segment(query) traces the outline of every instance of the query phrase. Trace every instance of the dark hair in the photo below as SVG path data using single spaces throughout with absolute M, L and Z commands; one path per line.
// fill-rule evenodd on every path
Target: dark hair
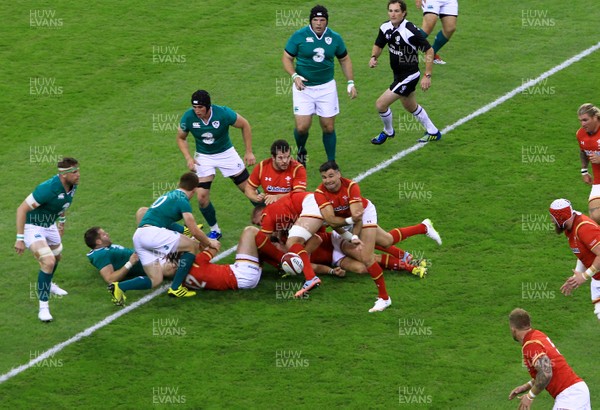
M 407 11 L 407 6 L 404 0 L 389 0 L 388 3 L 388 9 L 391 4 L 399 3 L 401 8 L 402 13 Z
M 188 191 L 192 191 L 194 188 L 198 187 L 199 182 L 197 174 L 193 172 L 187 172 L 181 176 L 179 183 L 179 188 L 181 188 Z
M 328 11 L 324 6 L 320 5 L 317 5 L 311 9 L 309 21 L 316 17 L 324 17 L 328 22 Z
M 340 170 L 338 164 L 333 159 L 322 164 L 319 168 L 319 172 L 321 173 L 325 172 L 329 170 L 339 171 Z
M 58 168 L 70 168 L 74 166 L 78 165 L 78 161 L 74 158 L 70 157 L 64 157 L 57 163 Z
M 205 90 L 196 90 L 192 95 L 191 100 L 191 104 L 194 105 L 198 105 L 206 107 L 208 110 L 211 106 L 211 101 L 210 94 Z
M 84 240 L 86 244 L 90 249 L 94 249 L 96 246 L 96 240 L 100 237 L 99 230 L 102 229 L 98 226 L 96 226 L 89 228 L 84 234 Z
M 274 141 L 270 149 L 271 154 L 274 158 L 279 152 L 285 153 L 283 152 L 288 152 L 290 151 L 290 147 L 289 143 L 285 140 L 284 139 L 281 139 Z

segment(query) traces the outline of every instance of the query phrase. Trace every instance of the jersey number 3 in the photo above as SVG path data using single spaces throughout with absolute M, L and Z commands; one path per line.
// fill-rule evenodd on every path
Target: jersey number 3
M 313 56 L 313 60 L 316 62 L 320 62 L 324 61 L 325 57 L 325 51 L 324 49 L 319 47 L 320 48 L 316 48 L 312 51 L 316 54 Z

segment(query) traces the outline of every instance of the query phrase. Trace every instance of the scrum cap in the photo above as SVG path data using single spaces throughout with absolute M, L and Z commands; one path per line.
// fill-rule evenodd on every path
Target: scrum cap
M 570 202 L 566 199 L 555 199 L 551 204 L 549 211 L 554 221 L 559 228 L 564 228 L 566 222 L 570 219 L 574 212 Z

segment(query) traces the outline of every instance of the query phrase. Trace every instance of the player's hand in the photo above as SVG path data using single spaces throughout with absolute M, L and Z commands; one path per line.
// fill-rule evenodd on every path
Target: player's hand
M 218 240 L 213 239 L 209 239 L 208 245 L 207 246 L 214 249 L 218 252 L 220 250 L 221 244 Z
M 132 265 L 136 264 L 139 260 L 139 256 L 135 252 L 130 256 L 129 261 Z
M 299 75 L 297 75 L 293 80 L 294 83 L 297 89 L 297 90 L 301 91 L 305 89 L 304 81 L 305 83 L 307 80 L 307 79 Z
M 419 9 L 423 8 L 421 7 L 426 4 L 426 0 L 415 0 L 416 7 Z
M 190 171 L 195 172 L 196 172 L 196 162 L 194 158 L 192 158 L 187 161 L 187 166 Z
M 246 152 L 244 156 L 244 160 L 247 166 L 251 166 L 256 164 L 256 160 L 254 154 L 251 152 Z
M 522 395 L 524 396 L 519 397 L 520 400 L 520 404 L 518 408 L 520 410 L 527 410 L 531 408 L 531 404 L 533 403 L 533 399 L 530 398 L 528 394 Z
M 339 277 L 345 277 L 345 270 L 338 266 L 339 267 L 334 267 L 330 272 L 331 275 Z
M 431 84 L 431 78 L 424 75 L 421 81 L 421 88 L 423 91 L 427 91 L 430 88 Z
M 276 195 L 265 195 L 264 200 L 265 204 L 268 205 L 269 205 L 277 201 L 278 200 L 278 196 Z
M 57 223 L 57 226 L 60 237 L 62 237 L 64 233 L 64 223 Z
M 266 194 L 264 193 L 258 193 L 256 199 L 254 202 L 264 202 L 266 198 Z
M 23 254 L 23 253 L 25 249 L 25 245 L 24 241 L 20 240 L 21 241 L 16 241 L 14 246 L 16 253 L 20 255 Z
M 351 99 L 353 99 L 357 97 L 357 91 L 353 81 L 352 82 L 348 82 L 347 89 L 348 94 Z
M 589 185 L 593 185 L 593 181 L 592 176 L 588 173 L 584 174 L 582 174 L 582 176 L 583 182 Z
M 508 397 L 509 400 L 511 400 L 515 398 L 518 394 L 528 391 L 530 388 L 529 384 L 527 382 L 526 384 L 518 386 L 511 391 Z
M 378 61 L 377 58 L 373 57 L 371 57 L 369 61 L 369 66 L 370 68 L 374 68 L 378 65 Z
M 591 163 L 596 164 L 600 163 L 600 155 L 597 155 L 599 154 L 595 152 L 588 156 L 588 157 Z

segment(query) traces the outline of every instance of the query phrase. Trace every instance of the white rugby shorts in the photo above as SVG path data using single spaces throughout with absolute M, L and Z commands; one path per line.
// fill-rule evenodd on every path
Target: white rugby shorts
M 293 110 L 295 115 L 311 115 L 316 114 L 321 117 L 328 118 L 336 116 L 339 112 L 339 105 L 335 79 L 324 84 L 313 86 L 306 86 L 304 90 L 297 90 L 296 86 L 292 84 L 293 98 Z
M 458 0 L 423 0 L 422 5 L 423 13 L 432 13 L 438 15 L 445 15 L 458 16 Z
M 196 172 L 199 177 L 205 177 L 213 175 L 216 175 L 216 169 L 218 169 L 224 177 L 229 177 L 237 175 L 245 169 L 244 162 L 233 146 L 222 153 L 212 154 L 204 154 L 196 152 L 194 158 L 196 162 Z
M 158 260 L 162 266 L 166 261 L 167 255 L 176 251 L 180 240 L 180 234 L 169 229 L 152 226 L 139 227 L 135 232 L 133 238 L 134 248 L 143 267 L 152 264 Z

